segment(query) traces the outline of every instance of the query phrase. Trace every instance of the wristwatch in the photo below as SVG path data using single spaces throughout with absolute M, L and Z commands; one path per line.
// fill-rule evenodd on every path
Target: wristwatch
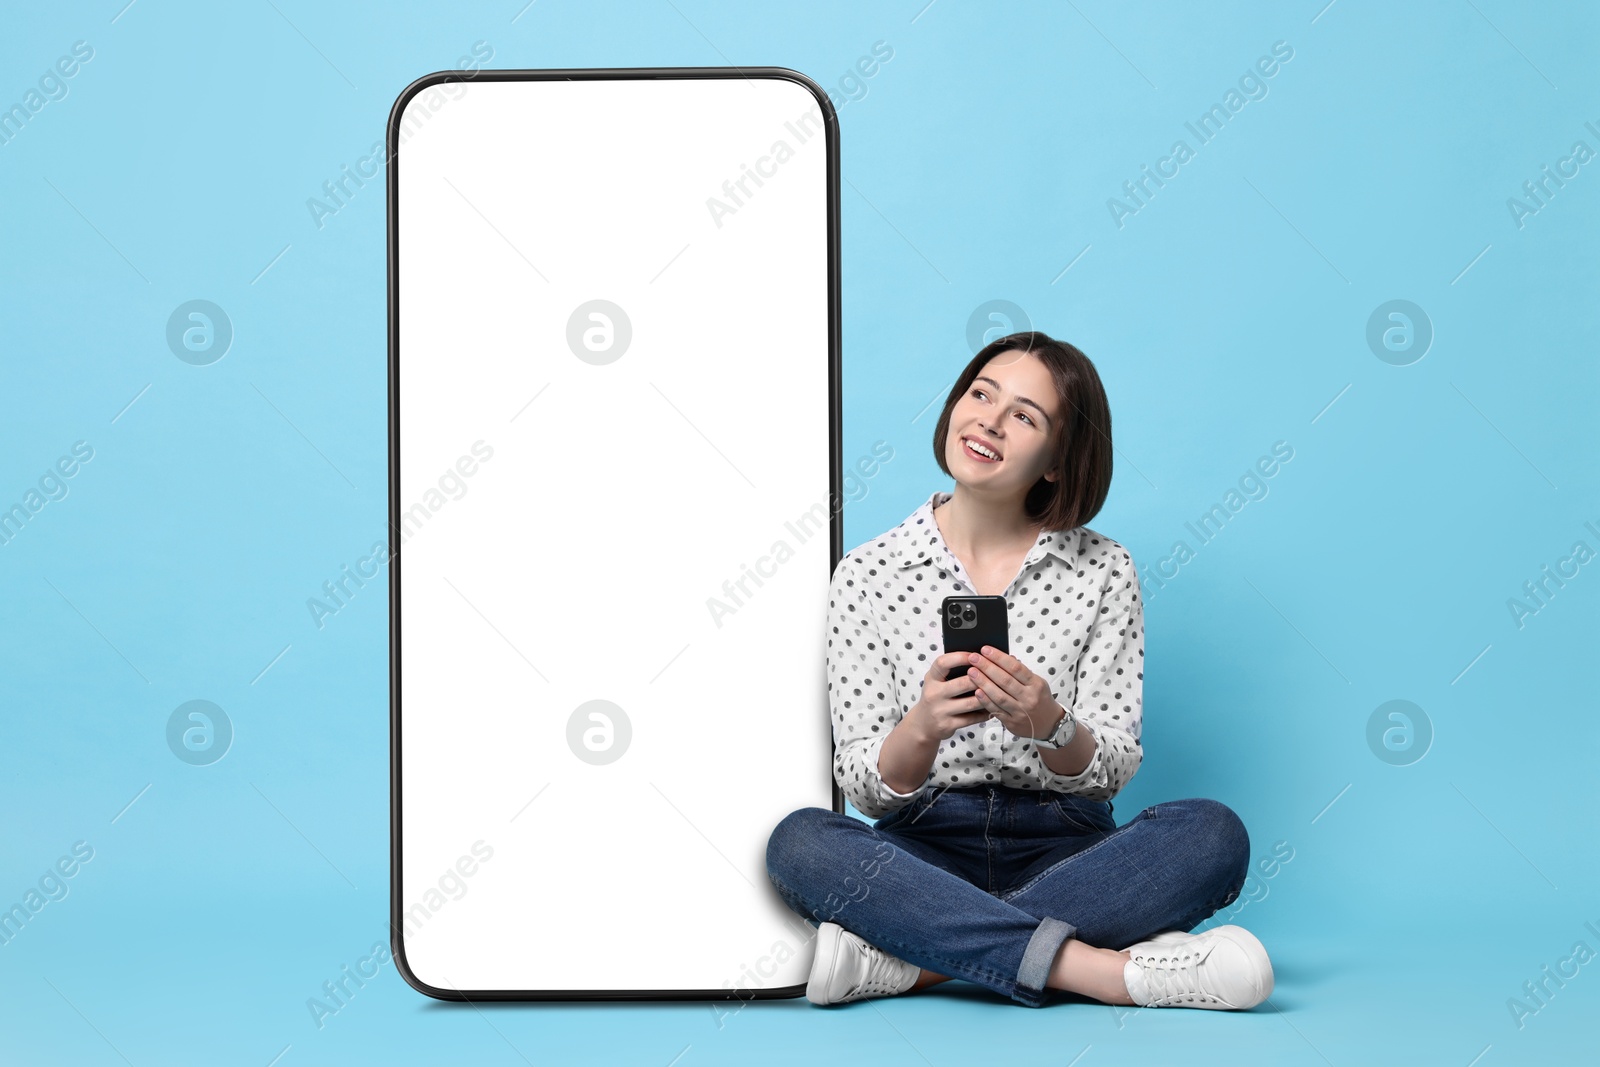
M 1044 738 L 1035 739 L 1035 746 L 1040 749 L 1059 749 L 1069 744 L 1075 735 L 1077 727 L 1077 722 L 1070 709 L 1064 709 L 1064 715 L 1050 735 Z

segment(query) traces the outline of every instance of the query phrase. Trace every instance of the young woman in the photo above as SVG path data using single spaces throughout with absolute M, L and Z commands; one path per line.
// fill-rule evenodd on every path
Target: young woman
M 1257 1005 L 1273 991 L 1272 967 L 1260 941 L 1237 925 L 1187 932 L 1236 898 L 1246 878 L 1250 839 L 1239 817 L 1221 802 L 1197 797 L 1153 805 L 1119 828 L 1110 802 L 1141 764 L 1143 623 L 1137 571 L 1123 546 L 1085 526 L 1106 499 L 1112 472 L 1110 409 L 1095 367 L 1080 350 L 1038 331 L 1004 337 L 981 350 L 954 383 L 934 433 L 935 459 L 956 484 L 953 493 L 937 492 L 899 526 L 849 552 L 837 567 L 829 591 L 828 674 L 837 784 L 871 823 L 811 806 L 788 814 L 769 837 L 768 874 L 783 900 L 818 930 L 807 997 L 819 1005 L 897 994 L 960 977 L 1037 1008 L 1057 989 L 1112 1004 L 1242 1009 Z M 1010 652 L 943 653 L 940 607 L 944 596 L 1005 595 Z

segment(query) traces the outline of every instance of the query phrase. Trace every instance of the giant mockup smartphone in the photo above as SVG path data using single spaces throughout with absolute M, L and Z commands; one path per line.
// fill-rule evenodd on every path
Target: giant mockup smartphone
M 825 670 L 827 586 L 842 549 L 839 363 L 838 126 L 826 94 L 801 74 L 777 68 L 443 71 L 418 79 L 396 98 L 388 128 L 392 948 L 402 975 L 419 990 L 443 999 L 741 999 L 802 994 L 812 954 L 812 929 L 781 902 L 765 873 L 765 843 L 782 816 L 805 805 L 845 810 L 832 776 Z

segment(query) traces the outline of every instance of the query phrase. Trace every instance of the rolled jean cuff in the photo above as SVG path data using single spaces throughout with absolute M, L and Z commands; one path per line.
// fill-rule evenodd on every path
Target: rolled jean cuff
M 1065 940 L 1076 934 L 1076 928 L 1067 922 L 1051 917 L 1043 917 L 1025 949 L 1017 978 L 1014 999 L 1027 1006 L 1042 1006 L 1046 990 L 1046 982 L 1057 954 Z

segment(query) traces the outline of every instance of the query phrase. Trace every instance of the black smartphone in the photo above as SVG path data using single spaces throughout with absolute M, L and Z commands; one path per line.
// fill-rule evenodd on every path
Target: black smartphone
M 1005 597 L 997 595 L 981 596 L 952 596 L 944 598 L 941 607 L 944 652 L 979 652 L 987 645 L 1009 653 L 1007 602 Z M 958 666 L 956 670 L 964 674 L 968 667 Z M 944 680 L 948 681 L 953 671 L 947 671 Z

